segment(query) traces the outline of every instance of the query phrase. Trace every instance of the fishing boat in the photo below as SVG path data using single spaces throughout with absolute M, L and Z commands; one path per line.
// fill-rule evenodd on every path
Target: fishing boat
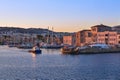
M 65 47 L 61 48 L 61 52 L 64 54 L 79 54 L 79 48 L 71 46 L 67 47 L 69 46 L 63 46 Z
M 42 52 L 38 46 L 34 46 L 31 51 L 30 49 L 29 52 L 37 54 L 40 54 Z

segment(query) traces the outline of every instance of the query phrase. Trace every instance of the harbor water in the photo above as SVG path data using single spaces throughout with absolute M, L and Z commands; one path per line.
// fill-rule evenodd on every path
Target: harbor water
M 24 49 L 10 48 L 6 46 L 0 46 L 0 80 L 120 80 L 120 55 L 119 53 L 105 54 L 101 54 L 79 55 L 64 55 L 58 50 L 42 49 L 42 54 L 37 54 L 37 55 L 30 53 L 29 53 L 27 49 Z

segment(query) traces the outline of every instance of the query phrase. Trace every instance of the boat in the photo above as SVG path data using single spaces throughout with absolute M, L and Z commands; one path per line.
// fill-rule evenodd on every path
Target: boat
M 29 52 L 39 54 L 43 51 L 40 50 L 29 50 Z
M 86 46 L 87 47 L 84 46 L 80 48 L 79 49 L 79 54 L 98 54 L 101 53 L 99 54 L 106 53 L 120 53 L 120 48 L 114 47 L 112 47 L 106 44 L 102 44 L 99 43 L 95 44 L 94 44 Z
M 91 44 L 93 45 L 84 46 L 77 48 L 79 47 L 75 48 L 77 47 L 72 47 L 66 46 L 68 47 L 63 47 L 61 50 L 63 54 L 72 54 L 76 55 L 81 54 L 97 54 L 110 53 L 120 53 L 120 47 L 112 47 L 106 44 Z
M 22 44 L 18 46 L 17 47 L 17 48 L 22 49 L 30 49 L 34 46 L 30 44 Z
M 73 54 L 74 55 L 79 54 L 79 48 L 77 47 L 70 46 L 72 47 L 68 46 L 63 46 L 65 47 L 61 48 L 61 52 L 64 54 Z
M 39 50 L 41 49 L 37 46 L 34 46 L 31 51 L 30 49 L 29 52 L 37 54 L 39 54 L 43 51 L 41 50 Z
M 59 49 L 63 47 L 62 45 L 52 44 L 46 44 L 42 45 L 42 48 L 49 49 Z
M 16 47 L 18 45 L 9 44 L 8 47 Z
M 52 37 L 51 35 L 52 41 L 49 36 L 47 38 L 47 43 L 46 43 L 42 45 L 41 44 L 41 48 L 50 49 L 59 49 L 63 47 L 62 45 L 58 44 L 54 41 L 54 37 L 53 34 L 54 36 L 53 28 L 52 26 Z M 49 28 L 48 26 L 48 36 L 49 34 L 50 36 Z

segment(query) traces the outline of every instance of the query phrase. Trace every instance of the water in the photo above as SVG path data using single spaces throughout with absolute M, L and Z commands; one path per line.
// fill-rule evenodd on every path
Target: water
M 65 55 L 61 54 L 60 50 L 47 50 L 43 49 L 42 52 L 42 54 L 36 55 L 29 53 L 28 54 L 28 50 L 19 49 L 15 48 L 11 48 L 0 46 L 0 80 L 120 80 L 120 54 L 101 54 L 83 55 Z

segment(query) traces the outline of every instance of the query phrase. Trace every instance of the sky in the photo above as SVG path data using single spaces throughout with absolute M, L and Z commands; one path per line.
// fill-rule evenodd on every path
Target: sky
M 20 27 L 25 28 L 48 28 L 48 26 L 49 26 L 51 30 L 53 26 L 54 27 L 54 31 L 61 32 L 75 32 L 84 29 L 88 29 L 92 26 L 100 24 L 108 25 L 109 26 L 113 26 L 120 25 L 120 0 L 0 0 L 0 26 Z

